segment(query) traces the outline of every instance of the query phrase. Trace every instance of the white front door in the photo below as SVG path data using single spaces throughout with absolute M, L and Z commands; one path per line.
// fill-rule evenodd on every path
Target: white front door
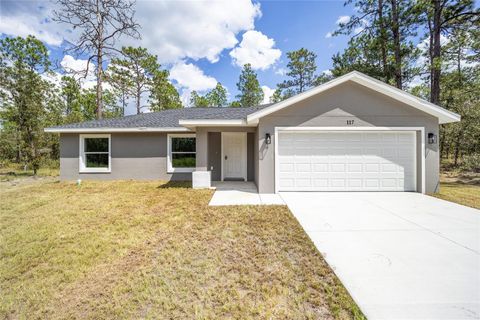
M 241 180 L 239 179 L 247 180 L 247 133 L 243 132 L 238 133 L 236 132 L 222 132 L 222 180 Z

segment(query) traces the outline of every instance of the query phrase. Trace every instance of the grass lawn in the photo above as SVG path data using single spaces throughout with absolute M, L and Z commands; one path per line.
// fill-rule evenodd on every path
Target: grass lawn
M 438 193 L 433 195 L 433 196 L 456 203 L 475 208 L 480 209 L 480 175 L 462 175 L 450 173 L 441 175 L 440 192 Z
M 285 206 L 207 207 L 212 194 L 211 190 L 194 190 L 183 184 L 163 184 L 159 182 L 85 182 L 80 186 L 70 183 L 59 182 L 53 176 L 37 179 L 11 179 L 0 183 L 0 318 L 70 318 L 103 319 L 107 318 L 230 319 L 258 318 L 263 319 L 341 319 L 364 318 L 345 289 L 317 251 L 300 226 Z

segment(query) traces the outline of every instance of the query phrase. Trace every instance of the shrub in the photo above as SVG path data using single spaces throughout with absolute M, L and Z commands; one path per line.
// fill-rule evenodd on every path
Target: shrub
M 465 155 L 462 162 L 461 167 L 460 167 L 462 171 L 474 172 L 479 173 L 480 171 L 480 153 L 476 153 L 469 155 Z

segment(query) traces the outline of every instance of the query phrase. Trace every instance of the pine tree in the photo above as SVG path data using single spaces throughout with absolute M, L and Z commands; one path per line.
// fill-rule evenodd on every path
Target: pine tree
M 278 85 L 279 89 L 286 91 L 288 95 L 301 93 L 315 85 L 315 81 L 316 77 L 315 73 L 317 68 L 315 60 L 317 56 L 315 53 L 303 48 L 287 53 L 289 61 L 287 65 L 288 71 L 286 75 L 292 79 L 286 80 Z
M 175 109 L 183 107 L 180 98 L 178 91 L 168 79 L 169 73 L 167 70 L 157 70 L 153 76 L 150 92 L 150 105 L 149 107 L 150 111 L 158 111 L 168 109 Z
M 227 103 L 227 92 L 225 88 L 221 85 L 218 81 L 216 87 L 207 93 L 205 97 L 208 101 L 208 105 L 211 107 L 222 107 L 226 105 Z
M 263 101 L 264 95 L 263 91 L 260 85 L 255 72 L 252 68 L 250 64 L 245 64 L 240 75 L 239 80 L 237 83 L 237 88 L 239 93 L 236 97 L 242 107 L 250 107 L 259 105 Z
M 142 109 L 146 107 L 141 105 L 142 97 L 145 93 L 149 92 L 150 88 L 153 83 L 153 79 L 155 74 L 160 67 L 156 56 L 149 53 L 146 48 L 123 47 L 121 51 L 123 57 L 112 59 L 112 65 L 110 69 L 110 81 L 115 82 L 117 79 L 117 87 L 123 86 L 127 93 L 135 99 L 135 103 L 137 114 L 140 114 Z

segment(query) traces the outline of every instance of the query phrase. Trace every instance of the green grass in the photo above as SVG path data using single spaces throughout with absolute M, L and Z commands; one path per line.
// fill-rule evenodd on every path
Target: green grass
M 360 311 L 287 208 L 283 206 L 207 207 L 212 194 L 211 190 L 193 190 L 183 183 L 137 182 L 133 181 L 105 182 L 85 182 L 79 187 L 72 183 L 58 182 L 55 177 L 35 180 L 27 179 L 22 183 L 11 181 L 0 182 L 0 318 L 48 319 L 73 318 L 100 319 L 134 318 L 203 319 L 221 318 L 240 319 L 333 319 L 364 318 Z
M 24 169 L 22 165 L 18 164 L 11 163 L 7 164 L 0 165 L 0 182 L 4 181 L 8 181 L 15 180 L 19 178 L 33 177 L 33 171 L 29 168 Z M 37 173 L 37 177 L 55 177 L 59 175 L 59 168 L 52 166 L 41 166 Z
M 473 185 L 461 182 L 442 182 L 440 185 L 440 192 L 433 196 L 449 201 L 458 203 L 467 206 L 475 208 L 480 209 L 480 185 Z

